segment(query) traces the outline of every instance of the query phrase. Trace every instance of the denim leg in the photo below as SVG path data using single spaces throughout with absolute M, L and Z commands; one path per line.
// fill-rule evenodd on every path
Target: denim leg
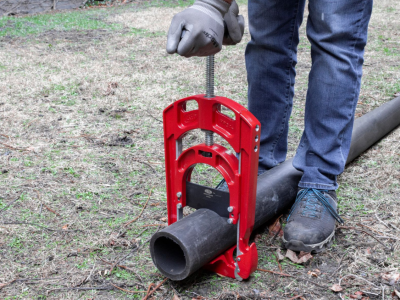
M 355 111 L 360 89 L 364 49 L 367 39 L 367 30 L 372 8 L 372 0 L 309 0 L 309 16 L 307 24 L 307 35 L 311 45 L 312 67 L 310 72 L 305 114 L 305 128 L 300 144 L 293 162 L 294 167 L 304 172 L 299 184 L 300 188 L 312 188 L 334 190 L 339 187 L 336 181 L 337 175 L 343 172 L 349 151 Z
M 297 46 L 299 42 L 299 35 L 298 30 L 303 18 L 305 0 L 249 0 L 248 4 L 249 10 L 249 24 L 251 39 L 246 49 L 246 65 L 248 77 L 248 89 L 249 109 L 261 123 L 259 171 L 267 170 L 286 160 L 287 146 L 288 124 L 292 108 L 292 101 L 294 92 L 295 74 L 295 66 L 297 62 Z

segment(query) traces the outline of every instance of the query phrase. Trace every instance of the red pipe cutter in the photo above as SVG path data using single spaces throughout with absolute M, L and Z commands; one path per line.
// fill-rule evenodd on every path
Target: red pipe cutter
M 223 217 L 233 226 L 237 223 L 237 244 L 207 264 L 205 268 L 222 275 L 240 280 L 247 279 L 257 268 L 258 255 L 255 243 L 249 244 L 249 239 L 254 226 L 257 176 L 260 140 L 260 123 L 246 108 L 232 100 L 224 97 L 214 96 L 214 57 L 210 55 L 207 59 L 207 94 L 193 96 L 178 100 L 166 108 L 163 113 L 167 192 L 168 218 L 169 225 L 183 218 L 183 207 L 187 206 L 198 209 L 203 208 L 211 209 Z M 224 177 L 229 189 L 229 193 L 224 191 L 195 184 L 190 181 L 193 169 L 197 163 L 206 164 L 216 169 Z M 182 140 L 187 131 L 199 129 L 205 131 L 206 139 L 205 143 L 196 145 L 182 151 Z M 213 143 L 213 133 L 218 134 L 224 138 L 234 150 L 236 155 L 221 145 Z M 187 101 L 197 101 L 198 109 L 190 111 L 186 110 Z M 222 106 L 232 111 L 235 117 L 231 118 L 220 111 Z

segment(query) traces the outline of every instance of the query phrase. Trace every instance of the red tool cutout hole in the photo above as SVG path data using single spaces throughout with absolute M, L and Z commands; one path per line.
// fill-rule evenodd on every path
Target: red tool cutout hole
M 187 100 L 183 106 L 184 110 L 187 112 L 195 110 L 198 110 L 198 104 L 196 100 L 189 100 L 188 102 Z
M 220 113 L 228 117 L 233 120 L 236 120 L 236 114 L 230 109 L 223 105 L 220 105 L 219 109 Z

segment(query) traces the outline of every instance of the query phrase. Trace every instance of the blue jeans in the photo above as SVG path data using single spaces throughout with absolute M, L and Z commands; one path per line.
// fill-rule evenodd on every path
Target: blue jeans
M 309 80 L 305 112 L 305 128 L 292 166 L 304 172 L 298 187 L 334 190 L 338 188 L 337 177 L 344 169 L 350 146 L 355 111 L 360 89 L 364 49 L 367 39 L 367 30 L 372 8 L 372 0 L 309 0 L 309 15 L 306 28 L 311 47 L 312 65 Z M 249 23 L 251 38 L 246 50 L 246 63 L 249 88 L 248 92 L 249 108 L 262 124 L 259 171 L 270 169 L 286 159 L 287 147 L 288 125 L 293 101 L 297 58 L 297 46 L 299 42 L 299 28 L 302 22 L 305 4 L 305 0 L 249 0 Z

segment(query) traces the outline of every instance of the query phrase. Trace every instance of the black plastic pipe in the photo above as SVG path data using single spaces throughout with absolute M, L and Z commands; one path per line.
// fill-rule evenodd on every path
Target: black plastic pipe
M 163 275 L 173 280 L 183 280 L 235 244 L 236 240 L 236 226 L 227 223 L 227 219 L 208 209 L 199 209 L 190 215 L 154 234 L 150 242 L 150 249 L 152 258 L 155 265 Z M 258 177 L 256 202 L 255 229 L 270 220 L 279 216 L 286 209 L 290 208 L 294 202 L 297 191 L 297 186 L 302 174 L 292 166 L 292 158 Z M 394 129 L 400 125 L 400 96 L 357 119 L 354 124 L 351 147 L 347 162 L 350 162 Z

